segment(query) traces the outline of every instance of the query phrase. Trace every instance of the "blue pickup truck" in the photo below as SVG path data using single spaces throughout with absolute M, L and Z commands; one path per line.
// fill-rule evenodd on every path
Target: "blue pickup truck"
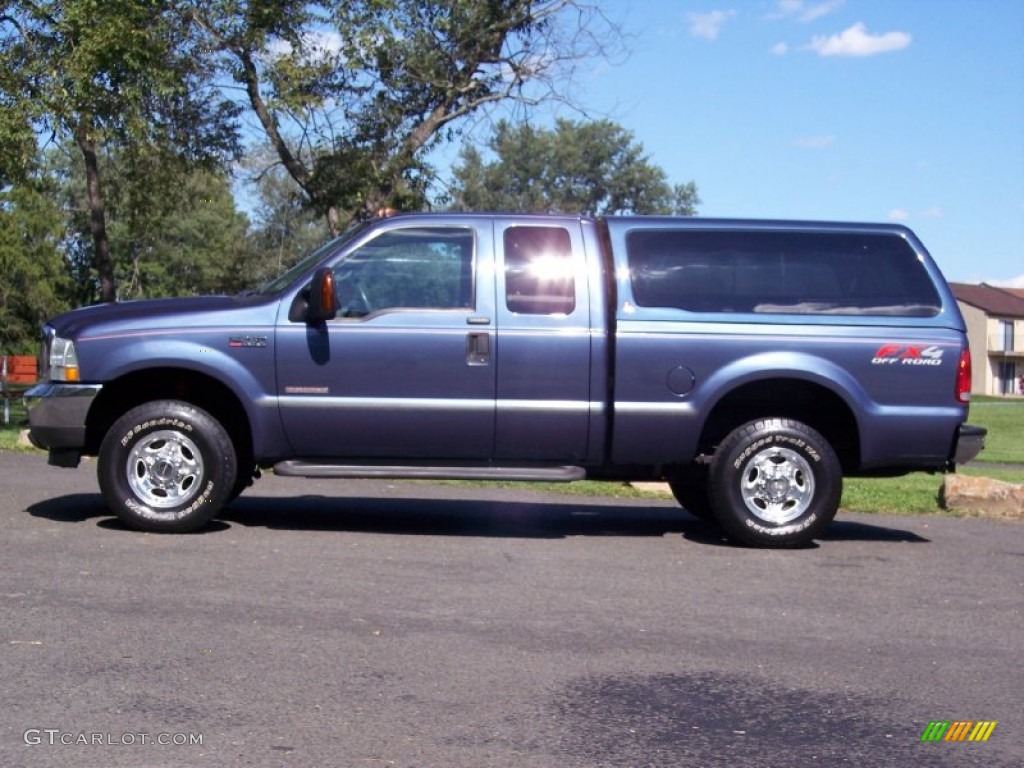
M 940 272 L 914 234 L 902 226 L 660 217 L 593 218 L 488 214 L 413 214 L 374 219 L 357 225 L 258 290 L 243 295 L 126 302 L 81 308 L 53 319 L 44 328 L 41 383 L 27 393 L 32 438 L 56 466 L 76 467 L 82 455 L 97 455 L 98 480 L 106 503 L 126 524 L 149 531 L 187 531 L 203 526 L 266 469 L 291 476 L 549 480 L 666 479 L 684 508 L 721 526 L 734 540 L 758 547 L 797 546 L 819 536 L 838 510 L 843 477 L 949 470 L 981 451 L 985 430 L 967 424 L 971 364 L 963 319 Z

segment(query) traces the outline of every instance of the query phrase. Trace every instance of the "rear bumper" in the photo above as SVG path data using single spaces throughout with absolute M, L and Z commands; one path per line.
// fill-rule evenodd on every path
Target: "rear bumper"
M 959 429 L 954 460 L 956 464 L 966 463 L 974 459 L 984 448 L 987 429 L 976 425 L 962 424 Z
M 103 385 L 44 383 L 27 390 L 24 397 L 28 412 L 30 429 L 29 438 L 36 447 L 61 452 L 76 452 L 85 446 L 87 416 L 91 406 Z

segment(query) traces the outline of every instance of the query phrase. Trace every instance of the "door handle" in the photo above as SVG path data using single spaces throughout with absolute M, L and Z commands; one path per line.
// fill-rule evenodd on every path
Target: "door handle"
M 467 350 L 466 361 L 468 366 L 484 366 L 489 365 L 490 357 L 490 335 L 486 332 L 472 332 L 467 335 Z

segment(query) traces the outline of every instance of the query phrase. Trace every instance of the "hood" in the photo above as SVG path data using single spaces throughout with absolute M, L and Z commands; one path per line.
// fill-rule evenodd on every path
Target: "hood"
M 277 300 L 263 296 L 204 296 L 196 297 L 143 300 L 100 304 L 73 310 L 51 319 L 48 324 L 54 328 L 60 336 L 74 339 L 113 332 L 160 330 L 205 326 L 223 326 L 239 324 L 259 324 L 274 323 L 272 311 L 268 312 L 268 306 L 276 307 Z

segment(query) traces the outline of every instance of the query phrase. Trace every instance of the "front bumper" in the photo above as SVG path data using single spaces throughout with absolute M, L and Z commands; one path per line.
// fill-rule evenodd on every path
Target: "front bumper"
M 962 424 L 959 429 L 954 460 L 956 464 L 963 464 L 972 460 L 984 449 L 985 439 L 987 432 L 986 428 L 974 425 Z
M 103 386 L 98 384 L 42 383 L 24 392 L 24 398 L 28 411 L 30 429 L 29 438 L 36 447 L 51 450 L 51 461 L 55 453 L 78 453 L 85 445 L 87 416 L 90 408 Z

